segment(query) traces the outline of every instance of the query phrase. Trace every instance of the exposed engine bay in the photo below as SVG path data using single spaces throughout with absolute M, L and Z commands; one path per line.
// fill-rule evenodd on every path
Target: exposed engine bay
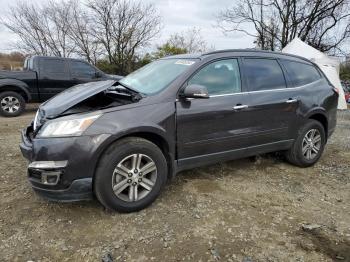
M 66 115 L 87 112 L 94 111 L 128 104 L 136 102 L 140 100 L 140 97 L 136 96 L 130 92 L 126 89 L 112 86 L 110 89 L 103 91 L 88 98 L 82 101 L 70 108 L 60 115 Z

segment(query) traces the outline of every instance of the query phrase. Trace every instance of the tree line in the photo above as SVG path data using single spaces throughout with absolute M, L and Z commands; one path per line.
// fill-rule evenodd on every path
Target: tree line
M 122 0 L 89 0 L 84 3 L 74 0 L 49 1 L 41 5 L 28 2 L 20 2 L 10 8 L 9 15 L 1 22 L 20 38 L 15 47 L 28 54 L 64 57 L 80 57 L 108 72 L 124 75 L 152 60 L 173 53 L 200 52 L 205 50 L 206 45 L 200 34 L 199 29 L 193 28 L 186 32 L 182 32 L 172 35 L 164 45 L 158 47 L 156 52 L 149 54 L 141 54 L 140 50 L 148 46 L 160 33 L 162 26 L 161 17 L 153 4 L 145 4 L 141 2 Z
M 154 4 L 145 4 L 141 1 L 115 0 L 87 0 L 82 3 L 77 0 L 66 0 L 56 1 L 50 0 L 40 5 L 29 2 L 21 2 L 11 7 L 7 17 L 1 20 L 3 25 L 18 36 L 17 49 L 27 54 L 47 55 L 63 57 L 80 57 L 97 66 L 106 72 L 124 75 L 155 59 L 174 54 L 204 52 L 214 47 L 209 47 L 202 37 L 200 29 L 194 27 L 182 32 L 175 33 L 153 51 L 148 53 L 144 52 L 159 35 L 162 29 L 162 18 Z M 256 47 L 266 50 L 280 50 L 293 39 L 297 37 L 319 50 L 332 54 L 339 54 L 348 52 L 350 37 L 350 0 L 242 0 L 233 2 L 232 6 L 224 7 L 220 13 L 212 15 L 217 17 L 217 27 L 225 33 L 236 32 L 241 32 L 255 38 Z
M 257 46 L 266 50 L 280 50 L 296 37 L 323 52 L 327 52 L 333 54 L 348 52 L 350 33 L 350 0 L 240 0 L 230 7 L 221 12 L 218 16 L 218 24 L 224 32 L 242 32 L 255 38 Z M 246 29 L 250 26 L 254 27 L 253 31 Z

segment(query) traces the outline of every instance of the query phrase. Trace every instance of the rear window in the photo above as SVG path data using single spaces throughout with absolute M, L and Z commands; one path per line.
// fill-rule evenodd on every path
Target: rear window
M 283 60 L 282 62 L 287 71 L 289 77 L 295 86 L 300 86 L 312 83 L 322 78 L 322 77 L 318 70 L 312 65 L 302 63 L 293 61 Z
M 244 61 L 245 73 L 248 82 L 249 90 L 254 91 L 270 90 L 277 89 L 286 88 L 286 83 L 283 72 L 280 66 L 276 60 L 272 59 L 250 58 L 246 58 Z

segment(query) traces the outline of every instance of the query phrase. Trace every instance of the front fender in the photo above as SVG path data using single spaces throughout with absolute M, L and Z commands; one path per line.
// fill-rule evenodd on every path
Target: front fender
M 15 89 L 17 88 L 24 92 L 26 95 L 29 101 L 31 100 L 31 96 L 28 90 L 29 87 L 28 86 L 25 82 L 15 79 L 8 79 L 4 78 L 6 79 L 0 79 L 0 93 L 4 88 L 5 87 L 12 87 L 16 88 L 12 91 L 16 91 Z M 8 91 L 7 88 L 6 91 Z
M 92 126 L 86 131 L 84 135 L 91 135 L 93 136 L 101 134 L 105 134 L 109 136 L 100 146 L 97 153 L 100 156 L 108 146 L 117 140 L 123 137 L 130 136 L 152 137 L 156 139 L 156 142 L 165 142 L 167 147 L 168 153 L 172 161 L 175 157 L 175 144 L 176 136 L 175 113 L 175 104 L 172 102 L 165 102 L 163 103 L 146 105 L 138 107 L 121 110 L 118 110 L 105 113 L 98 119 L 94 122 Z

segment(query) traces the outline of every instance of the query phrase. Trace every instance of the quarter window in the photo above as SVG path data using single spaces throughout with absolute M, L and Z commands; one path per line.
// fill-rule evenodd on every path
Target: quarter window
M 316 81 L 322 78 L 320 74 L 316 68 L 314 66 L 298 62 L 283 60 L 282 62 L 287 71 L 288 75 L 295 86 L 300 86 L 308 84 Z
M 245 73 L 250 91 L 255 91 L 270 90 L 277 89 L 286 88 L 286 83 L 283 72 L 280 66 L 276 60 L 272 59 L 259 59 L 248 58 L 244 60 Z
M 197 73 L 189 80 L 188 84 L 194 84 L 201 85 L 206 87 L 210 95 L 215 95 L 236 93 L 241 92 L 241 81 L 239 68 L 237 59 L 228 59 L 211 63 L 203 68 Z

